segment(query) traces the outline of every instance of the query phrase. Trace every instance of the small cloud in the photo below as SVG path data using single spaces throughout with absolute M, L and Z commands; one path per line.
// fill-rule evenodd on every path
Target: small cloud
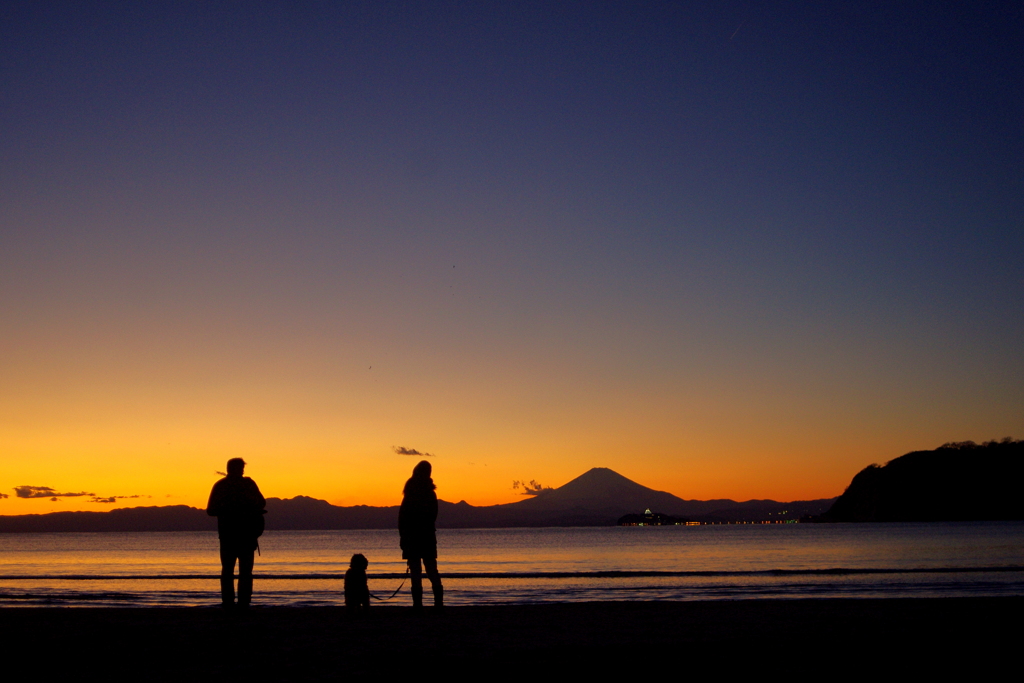
M 413 456 L 430 457 L 434 457 L 434 454 L 426 452 L 421 452 L 414 448 L 398 447 L 393 446 L 393 450 L 396 454 L 403 455 Z
M 36 498 L 49 498 L 54 501 L 63 497 L 72 497 L 95 496 L 96 494 L 89 492 L 59 492 L 50 487 L 36 486 L 16 486 L 14 489 L 18 498 L 23 498 L 27 499 Z
M 532 496 L 538 495 L 546 491 L 552 490 L 552 487 L 545 487 L 535 480 L 525 481 L 514 480 L 512 488 L 515 490 L 523 489 L 521 495 Z
M 97 503 L 103 503 L 105 504 L 114 503 L 118 500 L 144 498 L 150 498 L 152 496 L 135 494 L 137 495 L 123 496 L 95 497 L 94 496 L 90 502 Z
M 9 498 L 9 496 L 8 494 L 0 493 L 0 499 L 4 499 Z

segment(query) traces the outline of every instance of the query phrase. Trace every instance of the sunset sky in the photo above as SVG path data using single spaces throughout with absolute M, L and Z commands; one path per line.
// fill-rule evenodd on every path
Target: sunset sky
M 1020 2 L 371 2 L 0 3 L 0 495 L 0 514 L 172 504 L 202 505 L 227 458 L 242 457 L 266 496 L 310 495 L 337 504 L 396 504 L 417 457 L 395 453 L 396 446 L 430 453 L 440 498 L 480 505 L 518 500 L 513 479 L 559 486 L 596 465 L 681 497 L 791 500 L 836 496 L 863 466 L 952 441 L 1024 437 L 1024 11 Z

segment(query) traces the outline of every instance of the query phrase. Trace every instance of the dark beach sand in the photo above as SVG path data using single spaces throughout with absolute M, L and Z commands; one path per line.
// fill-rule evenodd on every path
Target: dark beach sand
M 443 614 L 415 614 L 406 607 L 378 607 L 366 618 L 355 618 L 339 608 L 254 608 L 246 615 L 223 614 L 218 608 L 0 608 L 0 636 L 7 673 L 13 674 L 24 662 L 45 678 L 88 673 L 94 676 L 158 678 L 322 680 L 358 674 L 378 678 L 385 674 L 435 671 L 443 675 L 528 679 L 540 674 L 620 674 L 640 676 L 664 674 L 666 664 L 683 679 L 697 673 L 835 676 L 844 673 L 946 673 L 959 668 L 976 675 L 994 674 L 1005 663 L 1016 667 L 1024 598 L 754 600 L 693 602 L 618 602 L 448 608 Z

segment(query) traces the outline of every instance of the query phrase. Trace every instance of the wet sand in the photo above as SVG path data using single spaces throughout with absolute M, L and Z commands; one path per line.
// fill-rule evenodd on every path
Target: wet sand
M 0 608 L 0 640 L 6 653 L 5 668 L 32 662 L 38 675 L 81 673 L 110 677 L 317 680 L 353 675 L 380 677 L 385 674 L 436 671 L 444 675 L 528 678 L 553 673 L 660 675 L 667 664 L 679 676 L 712 672 L 723 674 L 805 674 L 829 677 L 854 670 L 916 673 L 964 668 L 981 676 L 1015 660 L 1024 598 L 754 600 L 693 602 L 617 602 L 447 608 L 443 613 L 414 613 L 408 607 L 376 607 L 367 617 L 355 617 L 338 608 L 253 608 L 246 614 L 225 614 L 218 608 Z

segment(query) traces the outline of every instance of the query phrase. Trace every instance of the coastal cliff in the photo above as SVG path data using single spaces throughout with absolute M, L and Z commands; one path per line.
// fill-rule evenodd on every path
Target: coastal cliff
M 1020 494 L 1024 470 L 1024 441 L 1008 439 L 977 444 L 973 442 L 948 443 L 934 450 L 910 452 L 883 465 L 870 465 L 857 474 L 845 491 L 822 518 L 827 521 L 862 522 L 1024 520 L 1024 497 Z

